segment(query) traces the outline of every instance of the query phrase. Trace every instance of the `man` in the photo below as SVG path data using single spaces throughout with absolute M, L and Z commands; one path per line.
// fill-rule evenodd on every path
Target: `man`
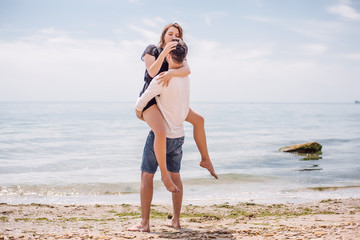
M 183 188 L 181 178 L 179 173 L 181 164 L 182 154 L 182 147 L 184 140 L 184 131 L 183 124 L 189 112 L 190 82 L 189 77 L 173 77 L 167 87 L 163 86 L 159 82 L 157 78 L 154 78 L 147 89 L 137 101 L 136 106 L 136 113 L 138 118 L 142 119 L 142 110 L 148 102 L 150 100 L 155 97 L 158 106 L 164 117 L 166 126 L 167 168 L 170 174 L 171 179 L 180 191 L 172 192 L 173 206 L 173 212 L 172 227 L 180 229 L 180 213 L 182 204 L 183 192 Z M 128 229 L 131 231 L 140 231 L 149 232 L 150 209 L 153 192 L 153 178 L 158 166 L 153 147 L 154 139 L 154 133 L 151 131 L 148 136 L 144 149 L 142 166 L 141 185 L 140 193 L 141 199 L 142 222 Z M 176 69 L 182 67 L 183 61 L 186 57 L 188 49 L 185 43 L 180 39 L 175 49 L 170 52 L 166 59 L 169 64 L 169 69 Z

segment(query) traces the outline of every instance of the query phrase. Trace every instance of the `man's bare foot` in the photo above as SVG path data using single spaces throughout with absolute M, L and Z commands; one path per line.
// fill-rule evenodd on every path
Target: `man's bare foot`
M 173 228 L 178 230 L 181 229 L 180 223 L 180 219 L 174 219 L 173 217 L 171 227 L 173 227 Z
M 206 160 L 202 159 L 199 165 L 202 167 L 207 169 L 214 178 L 218 179 L 218 178 L 217 174 L 216 174 L 211 161 L 210 159 L 208 160 Z
M 181 229 L 180 223 L 180 219 L 174 220 L 176 219 L 172 219 L 171 225 L 170 223 L 168 224 L 164 224 L 168 227 L 173 228 L 179 230 Z
M 162 177 L 161 179 L 164 184 L 166 188 L 169 192 L 180 192 L 179 188 L 174 184 L 169 175 L 165 176 L 167 177 Z
M 149 225 L 142 225 L 142 223 L 140 223 L 138 224 L 128 228 L 127 230 L 130 231 L 145 232 L 150 232 L 150 230 Z

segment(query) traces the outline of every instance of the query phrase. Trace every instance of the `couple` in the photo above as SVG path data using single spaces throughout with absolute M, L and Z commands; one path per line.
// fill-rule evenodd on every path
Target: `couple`
M 153 177 L 159 165 L 161 173 L 161 178 L 168 191 L 172 192 L 173 206 L 173 217 L 171 226 L 177 229 L 180 229 L 180 214 L 183 194 L 182 183 L 180 175 L 180 170 L 182 155 L 182 147 L 184 140 L 184 133 L 183 122 L 187 121 L 193 124 L 194 128 L 194 137 L 202 157 L 200 165 L 205 168 L 216 178 L 217 177 L 209 157 L 207 150 L 203 118 L 198 114 L 189 108 L 190 82 L 187 76 L 190 72 L 189 68 L 186 62 L 186 57 L 188 50 L 186 45 L 182 40 L 182 28 L 177 24 L 168 24 L 164 29 L 160 39 L 160 47 L 156 47 L 151 44 L 144 52 L 142 58 L 146 64 L 145 81 L 145 85 L 136 104 L 136 113 L 137 117 L 147 122 L 152 130 L 148 135 L 144 149 L 141 170 L 141 187 L 140 192 L 142 221 L 138 224 L 128 229 L 131 231 L 150 231 L 149 223 L 150 215 L 150 209 L 153 193 Z

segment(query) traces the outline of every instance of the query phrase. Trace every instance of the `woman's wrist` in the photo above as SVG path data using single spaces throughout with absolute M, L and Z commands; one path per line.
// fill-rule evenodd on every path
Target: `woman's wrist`
M 172 77 L 176 75 L 175 72 L 176 74 L 176 70 L 174 69 L 169 69 L 168 72 L 168 74 Z
M 160 54 L 158 58 L 158 59 L 162 59 L 160 60 L 164 61 L 165 57 L 166 59 L 167 53 L 163 50 Z

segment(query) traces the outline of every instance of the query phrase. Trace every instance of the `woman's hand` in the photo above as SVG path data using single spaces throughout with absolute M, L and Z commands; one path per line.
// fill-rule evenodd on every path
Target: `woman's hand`
M 167 43 L 164 49 L 163 50 L 167 57 L 168 52 L 169 54 L 172 50 L 176 49 L 176 47 L 178 43 L 177 41 L 172 41 L 168 43 Z
M 164 86 L 168 86 L 170 81 L 173 76 L 174 76 L 173 71 L 167 71 L 160 73 L 158 76 L 158 82 L 159 80 L 158 84 Z

